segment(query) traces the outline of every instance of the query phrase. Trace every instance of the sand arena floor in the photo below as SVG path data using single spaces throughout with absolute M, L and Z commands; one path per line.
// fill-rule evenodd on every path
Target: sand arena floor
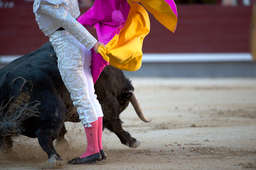
M 147 118 L 152 119 L 152 123 L 144 123 L 138 119 L 131 105 L 121 116 L 124 121 L 123 127 L 140 141 L 141 145 L 135 149 L 131 149 L 121 144 L 117 137 L 112 133 L 107 130 L 104 131 L 103 143 L 108 156 L 108 160 L 92 165 L 66 165 L 61 169 L 70 170 L 78 170 L 82 169 L 99 170 L 128 170 L 132 169 L 145 170 L 223 170 L 227 170 L 256 169 L 256 79 L 138 79 L 132 79 L 137 97 Z M 21 136 L 14 138 L 14 147 L 11 153 L 6 154 L 0 153 L 0 169 L 17 170 L 34 170 L 41 169 L 40 165 L 47 160 L 46 154 L 42 151 L 36 139 Z M 83 153 L 86 145 L 84 141 L 85 137 L 80 123 L 66 123 L 68 130 L 66 138 L 70 145 L 57 145 L 57 151 L 62 155 L 63 159 L 68 160 Z

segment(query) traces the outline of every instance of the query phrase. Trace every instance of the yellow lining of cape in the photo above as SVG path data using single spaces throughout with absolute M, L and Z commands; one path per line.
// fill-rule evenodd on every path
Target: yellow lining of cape
M 145 36 L 149 33 L 150 29 L 150 20 L 147 12 L 145 8 L 162 24 L 168 29 L 173 32 L 175 31 L 177 22 L 177 17 L 172 11 L 169 5 L 163 0 L 127 0 L 130 6 L 130 10 L 124 27 L 121 29 L 120 33 L 115 35 L 110 42 L 106 44 L 106 49 L 103 45 L 98 48 L 98 52 L 102 55 L 103 59 L 110 63 L 113 66 L 122 70 L 132 71 L 136 71 L 141 67 L 142 61 L 142 56 L 143 54 L 142 49 L 143 43 Z
M 143 52 L 142 51 L 143 40 L 150 30 L 150 22 L 148 14 L 146 10 L 140 4 L 133 2 L 129 2 L 130 6 L 130 9 L 125 26 L 121 29 L 120 33 L 115 35 L 111 41 L 105 46 L 107 48 L 99 47 L 98 52 L 102 55 L 103 59 L 109 62 L 113 66 L 118 68 L 122 70 L 133 71 L 138 70 L 141 66 Z

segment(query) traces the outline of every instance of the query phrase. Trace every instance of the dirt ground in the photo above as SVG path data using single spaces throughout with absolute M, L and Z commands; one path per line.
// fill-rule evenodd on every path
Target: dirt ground
M 104 131 L 103 144 L 108 156 L 106 161 L 92 165 L 65 165 L 62 169 L 69 170 L 78 170 L 82 169 L 99 170 L 131 170 L 129 169 L 148 170 L 227 170 L 256 169 L 256 79 L 132 79 L 137 97 L 147 118 L 152 119 L 151 123 L 144 123 L 138 119 L 131 105 L 121 116 L 124 121 L 124 128 L 130 132 L 132 136 L 138 139 L 142 143 L 138 148 L 132 149 L 122 145 L 116 136 L 107 130 Z M 21 136 L 14 138 L 14 147 L 11 153 L 7 154 L 0 153 L 0 169 L 17 170 L 35 170 L 40 169 L 42 163 L 46 161 L 47 157 L 45 153 L 40 148 L 37 140 Z M 80 123 L 67 123 L 68 131 L 66 138 L 69 144 L 58 145 L 57 150 L 62 156 L 64 160 L 68 160 L 83 153 L 86 145 L 84 140 L 85 138 L 82 127 Z

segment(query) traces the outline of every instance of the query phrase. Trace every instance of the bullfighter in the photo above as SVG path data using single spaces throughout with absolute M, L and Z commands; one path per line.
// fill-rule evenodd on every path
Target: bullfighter
M 96 51 L 101 44 L 75 19 L 80 15 L 80 12 L 77 0 L 34 0 L 33 10 L 37 23 L 41 31 L 48 37 L 54 48 L 58 59 L 58 68 L 63 81 L 70 94 L 73 103 L 76 108 L 85 131 L 87 140 L 87 147 L 85 153 L 80 156 L 69 161 L 72 164 L 83 164 L 95 162 L 106 158 L 106 157 L 103 151 L 102 142 L 102 120 L 103 114 L 101 106 L 95 94 L 93 79 L 90 68 L 91 62 L 91 49 Z M 39 143 L 44 141 L 39 141 Z

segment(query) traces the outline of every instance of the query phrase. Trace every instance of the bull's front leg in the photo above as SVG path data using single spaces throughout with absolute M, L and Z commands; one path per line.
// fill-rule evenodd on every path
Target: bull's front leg
M 122 122 L 119 117 L 121 107 L 119 102 L 116 97 L 111 94 L 112 93 L 107 93 L 106 96 L 102 102 L 101 101 L 103 111 L 104 113 L 103 126 L 107 128 L 116 134 L 120 140 L 122 144 L 126 145 L 129 147 L 135 148 L 139 146 L 140 142 L 138 141 L 134 138 L 126 131 L 122 128 Z
M 108 129 L 116 134 L 120 140 L 122 144 L 127 145 L 129 147 L 133 148 L 137 148 L 140 144 L 140 142 L 134 138 L 126 131 L 122 128 L 122 121 L 119 119 L 105 120 L 104 118 L 104 127 L 108 128 Z

